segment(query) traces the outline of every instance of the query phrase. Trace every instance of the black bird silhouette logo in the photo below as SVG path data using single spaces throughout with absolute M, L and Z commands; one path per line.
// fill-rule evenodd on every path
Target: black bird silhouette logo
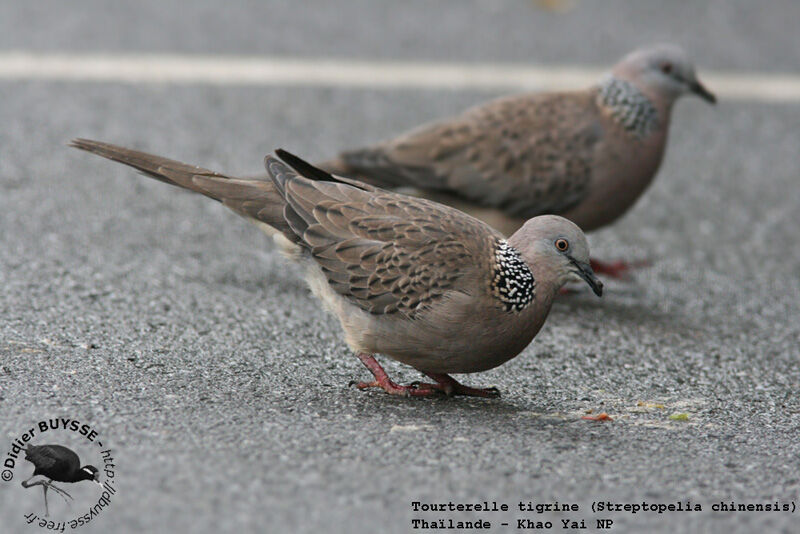
M 69 493 L 53 484 L 55 482 L 73 483 L 88 480 L 101 484 L 99 480 L 99 471 L 96 467 L 91 465 L 81 466 L 80 459 L 76 453 L 65 446 L 52 444 L 38 446 L 28 445 L 25 458 L 35 466 L 34 475 L 20 483 L 25 488 L 41 485 L 43 489 L 45 508 L 45 516 L 49 516 L 47 497 L 48 490 L 52 490 L 63 498 L 69 505 L 69 500 L 73 499 Z M 29 482 L 39 474 L 46 478 L 33 482 Z

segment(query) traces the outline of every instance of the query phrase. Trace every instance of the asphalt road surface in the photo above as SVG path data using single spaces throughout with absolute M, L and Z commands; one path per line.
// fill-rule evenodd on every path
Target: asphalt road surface
M 627 283 L 609 281 L 602 300 L 583 290 L 559 300 L 540 335 L 518 358 L 490 372 L 462 377 L 468 384 L 501 388 L 502 399 L 400 399 L 347 387 L 368 374 L 348 351 L 337 326 L 260 232 L 217 204 L 136 175 L 126 168 L 65 147 L 77 136 L 116 142 L 225 172 L 257 173 L 264 155 L 279 145 L 315 160 L 384 137 L 496 95 L 487 92 L 69 82 L 5 78 L 0 87 L 0 454 L 33 423 L 60 415 L 91 424 L 114 453 L 117 492 L 105 511 L 80 532 L 406 532 L 414 519 L 491 520 L 493 532 L 517 532 L 517 519 L 585 521 L 591 531 L 599 518 L 613 518 L 612 532 L 657 531 L 797 532 L 797 513 L 711 512 L 713 503 L 791 503 L 800 499 L 800 186 L 798 175 L 800 103 L 723 99 L 715 109 L 694 98 L 678 103 L 665 162 L 653 186 L 628 217 L 589 238 L 596 257 L 651 260 Z M 532 1 L 359 2 L 131 2 L 117 5 L 99 1 L 0 3 L 0 51 L 188 53 L 408 60 L 474 61 L 606 66 L 637 45 L 662 40 L 678 41 L 695 55 L 700 70 L 797 73 L 800 68 L 800 6 L 793 2 L 571 2 L 566 12 L 548 12 Z M 0 529 L 4 532 L 39 532 L 22 518 L 24 510 L 40 508 L 40 492 L 19 487 L 32 466 L 16 467 L 13 481 L 0 483 Z M 702 504 L 703 512 L 591 512 L 592 501 Z M 412 501 L 510 504 L 510 512 L 414 512 Z M 537 514 L 517 510 L 519 501 L 578 503 L 580 511 Z M 419 379 L 417 372 L 384 360 L 391 376 L 403 382 Z M 589 411 L 608 413 L 614 421 L 593 422 L 580 419 Z M 54 514 L 67 508 L 50 494 Z

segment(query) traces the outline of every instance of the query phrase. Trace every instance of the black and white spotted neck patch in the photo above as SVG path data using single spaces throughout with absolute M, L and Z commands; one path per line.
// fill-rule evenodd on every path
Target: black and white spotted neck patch
M 631 83 L 608 75 L 600 84 L 598 98 L 599 104 L 609 110 L 614 120 L 624 129 L 639 138 L 643 138 L 658 127 L 658 112 L 650 99 Z
M 525 309 L 535 298 L 535 281 L 531 270 L 521 257 L 520 253 L 505 240 L 499 240 L 495 249 L 491 289 L 492 293 L 503 305 L 506 311 L 513 312 L 519 312 Z

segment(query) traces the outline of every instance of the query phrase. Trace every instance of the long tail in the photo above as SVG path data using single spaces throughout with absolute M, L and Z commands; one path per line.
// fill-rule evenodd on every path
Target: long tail
M 75 139 L 69 144 L 71 146 L 129 166 L 154 179 L 202 194 L 219 202 L 246 218 L 255 222 L 265 224 L 293 239 L 294 235 L 283 217 L 284 199 L 276 189 L 271 180 L 247 179 L 237 178 L 173 160 L 107 143 L 84 139 Z
M 201 167 L 185 164 L 181 162 L 103 142 L 85 139 L 75 139 L 70 142 L 71 146 L 129 166 L 154 179 L 206 195 L 216 200 L 221 201 L 219 197 L 206 190 L 201 184 L 208 183 L 201 179 L 214 178 L 226 181 L 237 180 L 233 177 L 227 176 Z M 196 176 L 200 180 L 195 181 Z

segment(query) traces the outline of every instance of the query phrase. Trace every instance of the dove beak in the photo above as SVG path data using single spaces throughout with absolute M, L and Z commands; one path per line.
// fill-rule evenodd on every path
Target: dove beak
M 712 93 L 704 86 L 698 81 L 692 81 L 689 85 L 691 91 L 698 96 L 702 98 L 711 104 L 715 104 L 717 101 L 716 96 Z
M 585 280 L 592 290 L 598 297 L 602 297 L 603 288 L 603 284 L 596 276 L 588 263 L 579 262 L 570 257 L 569 258 L 576 269 L 575 273 L 583 279 Z

